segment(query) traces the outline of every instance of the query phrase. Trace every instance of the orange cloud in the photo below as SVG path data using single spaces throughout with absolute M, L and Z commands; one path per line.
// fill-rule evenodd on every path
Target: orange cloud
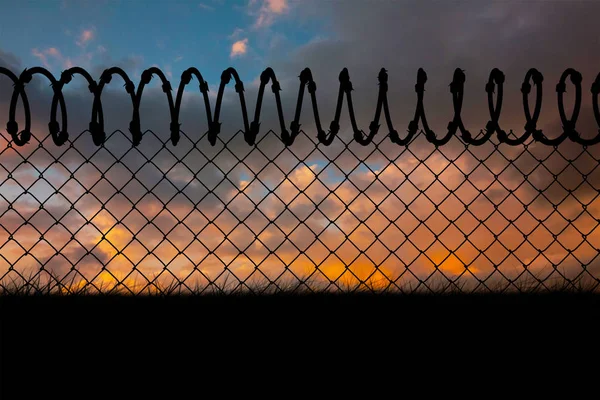
M 82 47 L 86 47 L 88 43 L 94 39 L 95 35 L 95 30 L 93 29 L 86 29 L 81 32 L 76 43 L 78 46 Z
M 248 40 L 247 38 L 236 41 L 232 44 L 231 48 L 230 57 L 232 58 L 236 57 L 241 56 L 247 53 L 248 47 Z
M 32 55 L 33 55 L 39 59 L 42 63 L 44 67 L 48 68 L 49 66 L 48 64 L 46 55 L 42 52 L 41 52 L 37 50 L 39 49 L 35 48 L 33 49 L 32 50 Z
M 52 47 L 47 49 L 47 54 L 52 55 L 50 56 L 60 57 L 60 53 L 57 48 Z
M 62 56 L 59 50 L 55 47 L 51 47 L 40 51 L 36 48 L 32 49 L 32 54 L 39 59 L 42 63 L 44 67 L 49 68 L 49 57 L 59 60 L 62 60 Z
M 43 66 L 47 68 L 51 68 L 57 64 L 63 69 L 68 69 L 76 65 L 83 66 L 88 66 L 93 58 L 93 52 L 84 52 L 79 55 L 74 57 L 63 55 L 59 49 L 55 47 L 51 47 L 41 50 L 36 48 L 32 49 L 32 55 L 39 59 Z M 106 52 L 106 48 L 100 45 L 97 48 L 96 52 L 99 54 Z
M 268 27 L 273 24 L 274 21 L 277 16 L 283 14 L 288 11 L 289 7 L 287 0 L 264 0 L 260 8 L 256 14 L 256 19 L 254 24 L 254 28 L 264 28 Z M 254 1 L 249 4 L 252 5 L 256 3 L 256 1 Z
M 283 12 L 288 9 L 287 0 L 266 0 L 265 2 L 266 8 L 270 11 L 274 13 L 279 14 L 283 13 Z
M 67 58 L 64 63 L 64 67 L 65 69 L 69 69 L 75 66 L 75 65 L 70 58 Z
M 380 290 L 389 286 L 394 274 L 384 266 L 376 266 L 369 263 L 363 263 L 357 262 L 347 266 L 335 257 L 330 257 L 328 260 L 318 267 L 318 274 L 330 281 L 342 289 L 347 288 L 353 288 Z
M 451 275 L 459 275 L 465 273 L 467 267 L 457 256 L 446 251 L 439 251 L 435 252 L 430 252 L 428 256 L 442 272 Z M 479 270 L 471 264 L 468 268 L 473 273 Z

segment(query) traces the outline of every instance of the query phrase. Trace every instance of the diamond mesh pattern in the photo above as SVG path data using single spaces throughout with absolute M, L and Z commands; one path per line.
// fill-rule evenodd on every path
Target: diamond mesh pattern
M 384 135 L 367 147 L 338 135 L 328 147 L 300 130 L 295 146 L 286 146 L 272 130 L 259 137 L 254 147 L 246 146 L 241 132 L 225 140 L 218 135 L 215 147 L 207 145 L 207 133 L 199 137 L 181 131 L 179 143 L 174 147 L 165 136 L 146 130 L 138 147 L 113 146 L 115 136 L 131 142 L 130 135 L 115 130 L 100 147 L 85 146 L 90 132 L 72 135 L 62 147 L 53 146 L 50 134 L 40 142 L 33 136 L 28 146 L 18 147 L 2 133 L 0 157 L 0 285 L 3 290 L 18 292 L 187 293 L 352 290 L 415 292 L 549 290 L 559 287 L 596 290 L 600 282 L 598 172 L 599 149 L 566 141 L 553 147 L 530 141 L 514 146 L 490 142 L 475 147 L 454 136 L 446 146 L 432 145 L 420 131 L 407 146 L 391 146 Z

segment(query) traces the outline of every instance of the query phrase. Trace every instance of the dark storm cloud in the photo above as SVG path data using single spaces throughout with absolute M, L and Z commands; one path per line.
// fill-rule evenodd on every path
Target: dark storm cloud
M 376 78 L 380 67 L 387 68 L 390 76 L 389 97 L 393 104 L 393 119 L 399 130 L 405 128 L 414 111 L 415 95 L 413 87 L 417 69 L 422 66 L 429 76 L 425 98 L 426 109 L 436 131 L 441 131 L 451 117 L 451 99 L 448 87 L 454 68 L 465 68 L 467 76 L 464 114 L 467 128 L 475 132 L 489 120 L 484 89 L 489 73 L 495 66 L 505 72 L 507 78 L 503 120 L 505 129 L 513 127 L 518 132 L 524 124 L 519 88 L 526 71 L 533 66 L 545 75 L 544 123 L 554 123 L 556 112 L 554 86 L 563 70 L 571 66 L 584 74 L 586 102 L 589 106 L 589 85 L 598 72 L 596 50 L 599 30 L 595 21 L 600 5 L 589 2 L 400 2 L 343 1 L 345 2 L 318 2 L 332 20 L 331 37 L 315 41 L 301 48 L 293 58 L 272 63 L 278 73 L 292 76 L 306 66 L 311 68 L 318 87 L 319 100 L 328 92 L 334 98 L 337 87 L 337 75 L 343 67 L 348 67 L 353 84 L 359 125 L 365 129 L 372 118 L 377 93 Z M 332 102 L 323 101 L 323 120 L 328 121 L 333 110 Z M 348 127 L 347 117 L 343 116 L 342 127 Z M 302 8 L 310 8 L 317 5 L 311 2 Z
M 447 85 L 455 67 L 464 68 L 467 76 L 463 114 L 466 127 L 475 134 L 489 118 L 484 88 L 489 72 L 496 66 L 506 74 L 505 95 L 501 124 L 505 130 L 514 129 L 516 134 L 521 134 L 524 123 L 520 85 L 528 69 L 534 66 L 544 74 L 544 101 L 539 125 L 549 137 L 556 137 L 561 131 L 554 87 L 565 68 L 573 67 L 583 74 L 583 105 L 578 126 L 583 137 L 593 137 L 599 131 L 591 110 L 589 87 L 599 70 L 600 58 L 596 50 L 600 39 L 600 30 L 596 22 L 600 4 L 591 2 L 408 2 L 381 1 L 377 2 L 344 1 L 319 3 L 332 21 L 332 37 L 316 41 L 299 50 L 296 57 L 275 64 L 274 70 L 292 73 L 306 66 L 311 66 L 324 112 L 323 121 L 329 121 L 326 103 L 333 104 L 332 95 L 328 102 L 325 93 L 335 95 L 337 86 L 336 75 L 342 67 L 348 67 L 354 88 L 356 114 L 361 128 L 366 128 L 371 120 L 376 100 L 376 77 L 379 67 L 386 67 L 390 80 L 388 96 L 392 105 L 392 119 L 400 133 L 412 117 L 416 96 L 413 89 L 417 69 L 422 66 L 428 74 L 425 97 L 425 107 L 433 129 L 440 135 L 451 117 L 451 100 Z M 564 183 L 582 179 L 580 173 L 570 167 L 559 180 Z M 547 195 L 551 201 L 560 200 L 565 192 L 559 185 L 552 185 Z M 577 165 L 580 170 L 591 170 L 596 161 L 590 157 L 581 157 Z M 561 152 L 576 155 L 580 146 L 567 142 L 560 147 Z M 349 138 L 349 122 L 343 109 L 342 116 L 342 134 Z M 549 169 L 561 169 L 563 161 L 553 157 L 548 164 Z M 531 170 L 538 162 L 530 157 L 528 162 L 518 164 L 524 170 Z M 306 131 L 311 131 L 312 122 L 307 109 L 304 119 Z M 504 178 L 519 180 L 523 177 L 512 169 Z M 594 187 L 599 184 L 597 173 L 587 178 Z M 379 135 L 386 133 L 388 128 L 382 124 Z M 579 191 L 595 190 L 588 186 L 583 186 Z M 457 141 L 451 141 L 450 146 L 463 146 Z M 547 147 L 541 144 L 534 144 L 530 148 Z M 567 111 L 572 107 L 567 100 Z M 478 155 L 478 149 L 470 148 Z

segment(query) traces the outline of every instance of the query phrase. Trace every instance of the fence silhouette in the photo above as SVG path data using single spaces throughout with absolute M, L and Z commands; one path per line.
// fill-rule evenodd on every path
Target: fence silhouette
M 417 74 L 415 114 L 404 136 L 394 129 L 387 100 L 387 71 L 381 69 L 375 116 L 366 134 L 357 126 L 352 99 L 352 85 L 347 68 L 340 73 L 336 111 L 327 133 L 322 129 L 316 97 L 316 84 L 308 67 L 302 71 L 294 120 L 287 131 L 279 95 L 280 87 L 272 68 L 262 72 L 253 122 L 248 121 L 243 84 L 233 67 L 222 72 L 214 113 L 210 105 L 207 83 L 195 67 L 184 71 L 174 101 L 171 85 L 159 68 L 144 70 L 137 89 L 124 71 L 115 67 L 105 70 L 97 84 L 83 68 L 75 67 L 63 72 L 58 80 L 44 68 L 36 67 L 17 75 L 2 67 L 0 72 L 14 83 L 6 135 L 1 132 L 0 157 L 0 287 L 9 292 L 194 293 L 252 291 L 360 290 L 413 292 L 546 290 L 556 288 L 596 290 L 600 282 L 599 235 L 600 214 L 598 166 L 600 134 L 586 139 L 576 130 L 582 99 L 581 73 L 567 68 L 556 87 L 563 133 L 550 139 L 537 126 L 542 104 L 542 73 L 530 68 L 521 87 L 526 124 L 522 135 L 500 129 L 504 74 L 494 68 L 486 85 L 490 119 L 484 130 L 472 135 L 461 119 L 465 74 L 458 68 L 450 85 L 454 114 L 444 135 L 438 135 L 428 126 L 424 104 L 426 73 L 420 68 Z M 122 78 L 133 105 L 129 134 L 117 130 L 106 136 L 100 95 L 115 74 Z M 148 129 L 142 133 L 139 110 L 143 89 L 157 75 L 168 100 L 171 122 L 168 140 Z M 94 100 L 89 129 L 76 135 L 68 133 L 67 111 L 62 89 L 77 74 L 86 79 Z M 31 132 L 31 115 L 25 88 L 35 74 L 45 75 L 54 90 L 47 136 L 38 139 Z M 202 136 L 188 135 L 180 128 L 179 115 L 183 92 L 194 76 L 199 82 L 209 127 Z M 234 78 L 245 128 L 233 135 L 221 135 L 219 119 L 224 88 Z M 259 137 L 262 97 L 269 81 L 275 97 L 281 133 L 270 130 Z M 314 138 L 299 127 L 305 87 L 310 95 L 317 134 Z M 353 137 L 347 141 L 338 134 L 345 95 Z M 562 102 L 568 77 L 576 89 L 573 110 L 568 119 Z M 594 117 L 600 127 L 600 73 L 591 87 Z M 19 98 L 24 109 L 25 127 L 21 132 L 15 118 Z M 389 133 L 377 137 L 382 110 Z M 537 98 L 532 112 L 528 100 L 534 84 Z M 61 123 L 56 120 L 60 105 Z

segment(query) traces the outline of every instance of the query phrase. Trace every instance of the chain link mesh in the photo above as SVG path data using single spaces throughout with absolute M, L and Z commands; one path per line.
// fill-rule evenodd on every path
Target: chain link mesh
M 114 136 L 132 142 L 125 133 L 115 130 L 99 148 L 82 145 L 91 138 L 86 130 L 59 147 L 50 145 L 51 135 L 18 148 L 2 133 L 0 157 L 0 287 L 8 293 L 207 293 L 305 291 L 473 292 L 571 289 L 597 290 L 600 274 L 598 225 L 600 221 L 598 149 L 567 142 L 552 147 L 531 141 L 518 146 L 490 142 L 474 147 L 454 137 L 442 148 L 428 142 L 420 131 L 407 146 L 388 146 L 385 136 L 367 147 L 337 136 L 329 147 L 300 130 L 295 147 L 285 146 L 273 130 L 263 134 L 254 147 L 235 145 L 245 138 L 239 133 L 210 147 L 204 142 L 207 133 L 196 139 L 183 132 L 177 146 L 151 131 L 144 132 L 144 141 L 137 147 L 117 145 Z

